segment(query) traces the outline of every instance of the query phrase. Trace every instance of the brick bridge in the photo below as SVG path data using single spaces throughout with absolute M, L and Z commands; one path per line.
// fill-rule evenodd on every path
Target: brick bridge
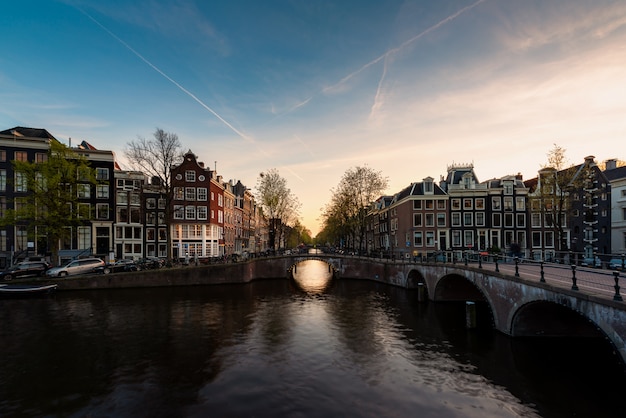
M 591 269 L 578 269 L 567 266 L 554 266 L 546 267 L 542 264 L 488 263 L 431 263 L 393 262 L 388 260 L 317 254 L 310 256 L 302 255 L 278 258 L 272 263 L 284 263 L 289 276 L 300 261 L 316 259 L 326 262 L 333 271 L 335 278 L 365 279 L 377 281 L 409 289 L 420 289 L 417 293 L 433 301 L 471 301 L 489 308 L 480 320 L 491 320 L 498 331 L 513 337 L 544 336 L 570 336 L 597 337 L 602 334 L 612 343 L 624 362 L 626 362 L 626 305 L 620 299 L 616 273 Z
M 448 301 L 475 302 L 478 325 L 490 320 L 495 329 L 512 337 L 535 336 L 562 336 L 605 337 L 611 342 L 625 363 L 626 361 L 626 307 L 619 294 L 618 273 L 604 270 L 580 269 L 553 265 L 544 267 L 543 263 L 500 264 L 476 263 L 424 263 L 322 254 L 311 254 L 252 259 L 245 262 L 196 266 L 104 275 L 90 275 L 56 281 L 59 290 L 137 287 L 200 285 L 224 283 L 244 283 L 259 279 L 291 277 L 298 264 L 305 260 L 317 259 L 327 263 L 335 279 L 360 279 L 371 280 L 408 289 L 416 289 L 416 297 L 437 302 Z

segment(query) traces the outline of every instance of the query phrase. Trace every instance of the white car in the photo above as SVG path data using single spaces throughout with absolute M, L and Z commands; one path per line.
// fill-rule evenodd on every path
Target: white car
M 106 266 L 103 260 L 96 258 L 87 258 L 85 259 L 81 259 L 73 260 L 63 266 L 50 268 L 50 269 L 46 271 L 46 276 L 51 277 L 61 277 L 73 275 L 85 274 L 94 272 L 97 268 Z

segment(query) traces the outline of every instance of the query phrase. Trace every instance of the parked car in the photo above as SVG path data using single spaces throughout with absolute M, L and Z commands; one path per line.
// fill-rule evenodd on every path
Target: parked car
M 45 272 L 48 277 L 61 277 L 75 275 L 93 273 L 100 267 L 104 267 L 105 265 L 104 261 L 98 258 L 87 258 L 85 259 L 81 259 L 73 260 L 63 266 L 51 268 Z
M 0 272 L 0 279 L 9 281 L 15 278 L 20 278 L 36 276 L 43 276 L 49 268 L 49 265 L 44 261 L 25 261 L 17 264 Z
M 593 267 L 600 268 L 602 264 L 600 259 L 596 256 L 597 257 L 584 258 L 582 262 L 581 261 L 581 266 L 589 267 Z
M 623 261 L 621 258 L 614 258 L 609 261 L 608 268 L 611 269 L 618 270 L 622 270 L 624 266 Z
M 103 266 L 95 268 L 95 272 L 98 273 L 106 274 L 119 272 L 138 271 L 138 267 L 133 260 L 123 259 L 124 260 L 119 260 L 113 263 L 109 263 Z

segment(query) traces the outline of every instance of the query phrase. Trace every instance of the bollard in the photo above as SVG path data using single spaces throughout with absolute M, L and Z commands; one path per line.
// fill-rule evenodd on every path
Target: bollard
M 578 285 L 577 287 L 576 270 L 576 265 L 573 265 L 571 266 L 572 270 L 572 285 L 571 290 L 579 290 Z
M 516 256 L 514 260 L 515 262 L 515 277 L 520 277 L 519 270 L 519 258 L 517 257 Z
M 470 301 L 466 301 L 466 328 L 471 329 L 477 328 L 476 327 L 476 307 L 475 302 Z
M 479 253 L 478 260 L 478 268 L 482 269 L 482 257 Z
M 418 302 L 425 302 L 426 300 L 426 296 L 425 298 L 426 293 L 425 291 L 426 289 L 424 283 L 418 283 L 417 292 L 417 296 Z
M 496 254 L 495 259 L 495 271 L 498 272 L 500 271 L 499 268 L 498 262 L 499 258 Z
M 544 263 L 542 260 L 540 263 L 540 282 L 545 283 Z
M 618 270 L 613 272 L 615 284 L 614 286 L 615 290 L 615 294 L 613 298 L 613 300 L 620 301 L 624 300 L 620 294 L 620 287 L 618 284 L 619 278 L 619 274 Z

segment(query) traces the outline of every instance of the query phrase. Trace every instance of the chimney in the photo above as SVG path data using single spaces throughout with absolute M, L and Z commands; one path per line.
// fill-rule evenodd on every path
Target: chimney
M 605 170 L 612 170 L 617 168 L 617 160 L 615 159 L 607 159 L 605 163 Z

